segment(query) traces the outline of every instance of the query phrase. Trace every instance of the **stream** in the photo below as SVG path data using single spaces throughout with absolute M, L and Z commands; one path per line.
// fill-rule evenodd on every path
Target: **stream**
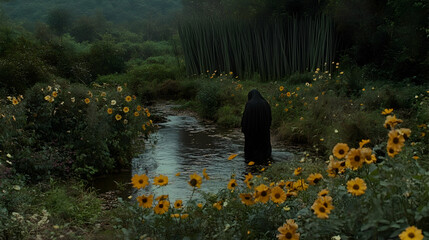
M 250 170 L 244 160 L 244 137 L 239 129 L 227 130 L 216 129 L 215 125 L 200 121 L 188 114 L 179 113 L 173 109 L 176 105 L 158 105 L 151 109 L 153 114 L 163 116 L 166 121 L 156 124 L 160 127 L 156 132 L 151 134 L 145 142 L 145 151 L 132 160 L 132 172 L 124 172 L 99 179 L 94 182 L 94 187 L 102 193 L 117 188 L 118 184 L 126 186 L 122 191 L 121 197 L 132 195 L 134 200 L 139 195 L 152 193 L 156 196 L 163 194 L 168 194 L 171 202 L 180 199 L 186 202 L 192 194 L 192 188 L 188 183 L 190 174 L 196 173 L 202 177 L 204 167 L 211 180 L 203 180 L 200 191 L 215 193 L 226 186 L 233 173 L 238 182 L 244 179 L 244 175 Z M 150 182 L 153 183 L 153 178 L 162 174 L 168 177 L 168 185 L 160 187 L 152 184 L 144 189 L 137 190 L 132 188 L 130 184 L 131 178 L 134 174 L 144 174 L 148 175 Z M 272 156 L 274 162 L 289 161 L 294 155 L 284 149 L 278 149 L 273 146 Z M 232 160 L 227 160 L 231 154 L 239 154 Z M 193 197 L 197 198 L 201 197 L 198 190 Z M 176 176 L 177 172 L 181 175 Z

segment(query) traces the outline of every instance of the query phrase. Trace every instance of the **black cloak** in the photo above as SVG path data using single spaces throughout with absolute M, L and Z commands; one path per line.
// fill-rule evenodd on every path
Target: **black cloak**
M 271 114 L 271 108 L 267 101 L 262 96 L 255 88 L 248 93 L 248 98 L 242 118 L 241 125 L 242 131 L 245 136 L 245 143 L 244 152 L 246 161 L 254 161 L 255 163 L 262 164 L 266 163 L 271 156 L 270 129 L 272 119 Z

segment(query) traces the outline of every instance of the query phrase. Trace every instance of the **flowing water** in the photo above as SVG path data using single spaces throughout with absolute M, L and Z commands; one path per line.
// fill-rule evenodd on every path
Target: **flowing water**
M 157 196 L 164 194 L 168 194 L 171 202 L 181 198 L 185 202 L 192 195 L 192 188 L 188 183 L 190 174 L 196 173 L 202 177 L 204 167 L 211 180 L 203 180 L 200 190 L 195 193 L 194 197 L 199 197 L 199 191 L 210 192 L 216 192 L 226 186 L 232 174 L 236 175 L 236 180 L 242 180 L 249 170 L 243 158 L 244 139 L 242 133 L 238 130 L 223 131 L 216 129 L 214 125 L 204 123 L 189 115 L 179 114 L 171 110 L 172 105 L 160 105 L 152 110 L 154 114 L 164 116 L 166 121 L 158 124 L 159 128 L 157 132 L 151 134 L 145 142 L 145 151 L 132 161 L 132 172 L 117 174 L 114 180 L 118 182 L 129 183 L 131 178 L 135 174 L 147 174 L 153 184 L 153 178 L 161 174 L 167 176 L 169 180 L 168 185 L 161 187 L 151 185 L 143 190 L 134 190 L 129 186 L 124 193 L 135 197 L 142 194 L 153 193 Z M 273 161 L 289 161 L 293 155 L 285 150 L 273 148 Z M 103 188 L 110 188 L 109 179 L 104 179 Z M 239 154 L 232 160 L 227 160 L 231 154 Z M 176 176 L 177 172 L 181 175 Z

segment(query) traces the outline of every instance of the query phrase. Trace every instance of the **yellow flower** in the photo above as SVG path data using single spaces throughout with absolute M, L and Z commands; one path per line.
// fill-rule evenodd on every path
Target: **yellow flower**
M 193 187 L 197 187 L 200 188 L 202 183 L 202 177 L 195 173 L 191 175 L 190 176 L 190 182 L 189 180 L 188 184 Z
M 347 184 L 347 188 L 350 193 L 356 196 L 359 196 L 365 193 L 365 191 L 367 188 L 366 184 L 364 180 L 358 177 L 355 177 L 357 178 L 348 181 Z
M 124 113 L 128 113 L 129 111 L 129 107 L 124 107 L 123 110 Z
M 286 95 L 287 97 L 291 97 L 291 93 L 289 92 L 287 92 Z
M 189 214 L 182 214 L 181 217 L 181 219 L 185 219 L 190 216 L 189 215 Z
M 168 211 L 169 207 L 169 201 L 163 200 L 164 201 L 159 201 L 157 205 L 155 206 L 154 210 L 156 214 L 163 214 Z
M 361 154 L 365 162 L 365 163 L 370 164 L 376 162 L 376 160 L 377 160 L 375 155 L 373 153 L 372 155 L 372 150 L 369 148 L 362 148 L 361 150 Z
M 333 149 L 333 155 L 339 159 L 340 159 L 344 158 L 347 154 L 349 150 L 349 148 L 347 144 L 343 143 L 337 143 Z
M 419 158 L 419 157 L 415 155 L 412 157 L 414 160 L 418 160 Z
M 383 115 L 387 115 L 393 112 L 393 109 L 384 109 L 382 112 Z
M 253 195 L 249 193 L 240 193 L 240 198 L 243 204 L 247 205 L 248 206 L 253 205 L 255 203 L 253 197 Z
M 277 235 L 277 238 L 280 240 L 299 240 L 300 236 L 300 233 L 297 233 L 298 226 L 294 221 L 293 219 L 288 219 L 284 225 L 278 228 L 278 231 L 281 233 Z
M 255 163 L 252 161 L 251 161 L 247 164 L 250 166 L 254 165 Z
M 387 150 L 388 156 L 392 157 L 392 158 L 396 155 L 402 150 L 400 149 L 395 145 L 389 144 L 388 142 L 387 146 Z
M 411 130 L 407 128 L 401 128 L 398 130 L 399 132 L 404 138 L 406 140 L 410 137 L 411 133 Z
M 371 141 L 368 139 L 367 140 L 363 139 L 359 144 L 360 148 L 361 148 L 365 145 Z
M 85 100 L 84 100 L 86 104 L 89 104 L 90 103 L 90 99 L 89 98 L 85 98 Z
M 152 184 L 160 186 L 164 186 L 168 184 L 168 177 L 164 175 L 160 174 L 160 175 L 154 178 L 154 183 Z
M 266 186 L 267 185 L 261 184 L 259 186 L 255 188 L 256 192 L 256 201 L 264 203 L 267 203 L 270 198 L 270 189 Z
M 419 229 L 414 226 L 411 226 L 407 228 L 401 233 L 399 235 L 400 240 L 422 240 L 424 237 L 422 233 L 422 230 Z
M 236 180 L 234 179 L 230 179 L 229 184 L 228 182 L 227 188 L 231 190 L 234 190 L 237 185 Z
M 230 160 L 234 159 L 237 155 L 238 154 L 231 154 L 228 158 L 228 160 Z
M 356 170 L 362 167 L 364 160 L 361 153 L 361 150 L 359 149 L 352 148 L 348 153 L 346 156 L 346 166 L 351 169 Z
M 179 209 L 183 207 L 183 204 L 182 200 L 176 200 L 174 204 L 174 208 Z
M 388 115 L 386 118 L 384 125 L 385 128 L 391 127 L 389 128 L 393 129 L 397 124 L 402 123 L 402 120 L 401 119 L 397 119 L 395 115 L 391 116 L 392 115 Z
M 113 109 L 112 108 L 108 108 L 107 111 L 108 114 L 112 114 L 113 113 Z
M 163 201 L 168 199 L 169 195 L 161 195 L 159 196 L 154 200 L 160 201 Z
M 312 173 L 312 175 L 311 173 L 307 179 L 307 181 L 308 181 L 310 185 L 316 185 L 322 178 L 323 180 L 323 176 L 319 173 Z
M 56 98 L 58 96 L 58 92 L 54 91 L 52 92 L 52 96 Z
M 316 214 L 318 218 L 324 219 L 329 218 L 330 211 L 334 208 L 332 204 L 332 199 L 330 196 L 326 196 L 324 197 L 320 197 L 317 199 L 316 199 L 311 208 L 313 211 L 314 209 L 314 214 Z
M 294 175 L 297 176 L 301 174 L 302 172 L 302 168 L 300 167 L 296 168 L 294 171 Z
M 142 124 L 142 128 L 145 132 L 146 128 L 146 125 L 144 124 Z
M 134 112 L 134 116 L 137 117 L 139 116 L 139 112 Z
M 213 207 L 214 207 L 219 210 L 223 209 L 222 208 L 222 201 L 219 201 L 215 203 L 214 202 Z
M 329 194 L 329 190 L 327 189 L 322 189 L 318 194 L 319 197 L 324 197 L 328 195 Z
M 198 203 L 197 205 L 200 209 L 201 207 L 202 209 L 203 205 L 202 203 Z
M 319 97 L 317 95 L 314 99 L 317 101 Z
M 111 105 L 116 105 L 116 100 L 111 100 Z
M 282 188 L 278 186 L 277 186 L 271 189 L 271 201 L 274 201 L 272 202 L 280 204 L 282 203 L 287 199 L 286 194 Z
M 13 97 L 12 102 L 13 105 L 16 105 L 20 102 L 14 97 Z
M 399 152 L 401 149 L 404 145 L 405 139 L 403 134 L 401 134 L 401 131 L 397 130 L 391 130 L 388 135 L 389 137 L 388 141 L 388 145 L 390 145 L 395 148 L 398 149 Z
M 307 189 L 308 187 L 308 183 L 307 185 L 303 179 L 299 179 L 301 180 L 298 180 L 294 182 L 293 183 L 293 189 L 296 190 L 303 191 Z
M 117 89 L 118 92 L 122 92 L 123 88 L 120 86 L 118 86 Z
M 146 174 L 139 175 L 135 173 L 131 180 L 134 187 L 138 189 L 144 188 L 149 184 L 149 180 Z
M 142 195 L 137 197 L 137 201 L 139 202 L 139 206 L 145 208 L 151 208 L 152 206 L 153 199 L 153 195 L 149 195 L 149 196 Z
M 105 97 L 106 96 L 106 92 L 101 92 L 100 96 Z
M 280 91 L 283 91 L 284 89 L 283 85 L 282 87 L 281 85 L 279 88 Z
M 132 97 L 131 96 L 127 96 L 126 95 L 125 100 L 128 102 L 132 101 Z
M 118 121 L 122 119 L 122 116 L 120 114 L 116 114 L 115 117 L 116 120 Z
M 206 168 L 204 168 L 203 171 L 203 177 L 207 180 L 211 179 L 210 178 L 206 172 Z

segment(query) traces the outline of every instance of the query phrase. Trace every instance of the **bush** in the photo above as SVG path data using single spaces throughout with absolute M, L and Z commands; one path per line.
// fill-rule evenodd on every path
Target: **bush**
M 220 94 L 219 90 L 220 90 L 219 84 L 215 82 L 204 82 L 203 84 L 202 82 L 200 89 L 199 89 L 197 94 L 196 99 L 199 104 L 199 111 L 203 117 L 214 120 L 214 117 L 217 111 L 220 106 Z

